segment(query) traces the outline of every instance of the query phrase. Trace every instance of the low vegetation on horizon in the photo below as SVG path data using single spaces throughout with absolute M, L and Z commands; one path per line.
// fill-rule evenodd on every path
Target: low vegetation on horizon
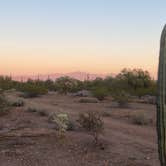
M 33 80 L 29 79 L 28 81 L 24 82 L 15 81 L 8 77 L 1 76 L 0 79 L 0 88 L 3 90 L 15 89 L 24 93 L 24 97 L 36 97 L 40 95 L 46 94 L 49 91 L 57 91 L 62 94 L 72 93 L 77 92 L 81 90 L 87 90 L 91 91 L 94 96 L 100 100 L 104 100 L 105 97 L 110 95 L 116 99 L 120 101 L 118 102 L 123 105 L 123 100 L 128 100 L 128 96 L 136 96 L 140 97 L 145 95 L 149 95 L 156 96 L 156 81 L 152 79 L 148 71 L 145 71 L 141 69 L 123 69 L 116 77 L 109 76 L 104 79 L 100 78 L 96 78 L 95 80 L 87 80 L 83 81 L 77 80 L 73 78 L 67 77 L 61 77 L 55 80 L 56 81 L 49 79 L 45 81 L 39 80 Z

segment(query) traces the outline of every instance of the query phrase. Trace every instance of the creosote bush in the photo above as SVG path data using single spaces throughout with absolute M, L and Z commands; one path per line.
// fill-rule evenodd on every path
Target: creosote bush
M 104 129 L 104 123 L 102 117 L 98 112 L 94 111 L 90 111 L 86 113 L 81 113 L 79 116 L 78 122 L 80 123 L 81 127 L 82 127 L 92 135 L 94 139 L 95 144 L 97 144 L 98 143 L 99 135 L 103 133 Z
M 95 96 L 98 100 L 102 100 L 101 101 L 105 99 L 105 98 L 108 94 L 108 92 L 107 88 L 103 87 L 100 87 L 95 89 L 92 91 L 94 98 Z
M 9 104 L 6 99 L 2 91 L 0 89 L 0 115 L 2 115 L 6 114 L 9 109 Z
M 67 94 L 69 92 L 73 92 L 79 90 L 80 83 L 81 82 L 77 80 L 66 76 L 67 77 L 61 77 L 56 80 L 55 85 L 58 92 L 62 94 Z
M 120 108 L 121 107 L 124 108 L 122 107 L 127 107 L 129 102 L 130 96 L 129 98 L 129 93 L 128 95 L 125 91 L 121 90 L 123 91 L 120 91 L 114 94 L 113 96 L 114 100 L 118 102 Z
M 48 91 L 45 87 L 33 84 L 26 84 L 22 87 L 21 91 L 25 94 L 23 94 L 23 97 L 28 98 L 38 97 L 38 96 L 46 94 Z

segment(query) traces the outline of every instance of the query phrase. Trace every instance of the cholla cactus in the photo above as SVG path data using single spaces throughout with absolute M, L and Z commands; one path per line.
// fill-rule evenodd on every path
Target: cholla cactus
M 51 115 L 50 120 L 52 122 L 56 124 L 56 128 L 59 132 L 59 136 L 62 137 L 66 136 L 65 135 L 65 132 L 70 129 L 71 124 L 71 120 L 70 122 L 68 115 L 64 113 L 58 113 L 60 114 L 55 114 Z
M 69 119 L 67 114 L 61 113 L 62 114 L 58 114 L 57 117 L 57 121 L 59 125 L 60 130 L 62 130 L 64 132 L 68 129 Z
M 160 158 L 161 166 L 166 166 L 166 24 L 165 26 L 162 33 L 161 37 L 160 46 L 160 55 L 159 62 L 158 79 L 158 88 L 157 105 L 157 124 L 158 140 L 159 156 Z

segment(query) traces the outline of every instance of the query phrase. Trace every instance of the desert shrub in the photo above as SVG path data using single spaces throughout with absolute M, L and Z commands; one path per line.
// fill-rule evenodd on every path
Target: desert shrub
M 68 77 L 61 77 L 57 79 L 55 83 L 56 88 L 59 93 L 63 94 L 67 94 L 69 92 L 73 92 L 77 90 L 79 83 L 79 81 L 75 79 Z
M 122 81 L 126 82 L 129 88 L 134 90 L 135 91 L 139 88 L 147 88 L 151 86 L 152 80 L 150 75 L 148 71 L 145 71 L 141 69 L 125 69 L 127 68 L 124 69 L 118 74 L 117 78 Z
M 78 102 L 83 103 L 98 103 L 99 101 L 95 98 L 82 98 L 78 100 L 80 101 Z
M 4 76 L 6 77 L 0 76 L 0 85 L 1 89 L 6 90 L 12 89 L 13 87 L 13 82 L 11 78 L 12 77 Z
M 55 86 L 54 81 L 53 81 L 49 79 L 48 79 L 43 83 L 46 88 L 51 91 L 55 91 L 56 90 Z
M 98 141 L 99 135 L 103 133 L 104 127 L 104 123 L 101 116 L 98 112 L 90 111 L 86 113 L 81 113 L 79 116 L 78 122 L 79 122 L 81 126 L 93 136 L 94 140 L 94 141 L 97 145 Z
M 4 95 L 2 91 L 0 91 L 0 115 L 3 115 L 7 113 L 9 109 L 9 104 Z
M 21 107 L 25 105 L 23 104 L 25 104 L 23 100 L 16 100 L 18 101 L 14 101 L 11 105 L 14 107 Z
M 155 86 L 152 86 L 148 88 L 139 88 L 135 91 L 135 95 L 139 97 L 140 98 L 143 96 L 147 95 L 156 96 L 157 93 L 156 88 Z
M 152 120 L 145 115 L 144 113 L 139 113 L 141 114 L 137 114 L 132 117 L 132 123 L 138 125 L 147 125 L 152 124 Z
M 30 84 L 26 83 L 22 88 L 21 91 L 24 93 L 22 97 L 28 98 L 37 97 L 41 95 L 43 95 L 47 93 L 48 91 L 45 87 L 36 85 L 34 84 Z
M 105 98 L 108 94 L 108 89 L 104 87 L 99 87 L 95 89 L 92 91 L 94 98 L 95 96 L 98 100 L 102 100 L 101 101 L 105 99 Z
M 129 102 L 130 97 L 129 94 L 122 90 L 123 91 L 120 91 L 114 94 L 113 95 L 114 100 L 117 101 L 120 107 L 127 107 Z

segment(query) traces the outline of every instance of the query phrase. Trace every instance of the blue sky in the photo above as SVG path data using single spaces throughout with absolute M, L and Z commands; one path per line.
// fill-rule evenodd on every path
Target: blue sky
M 0 67 L 1 73 L 8 74 L 11 70 L 15 74 L 37 73 L 41 72 L 45 73 L 64 72 L 68 72 L 77 70 L 101 73 L 110 73 L 119 72 L 123 67 L 138 68 L 143 68 L 148 70 L 154 75 L 156 74 L 158 61 L 159 39 L 162 28 L 166 22 L 166 0 L 124 0 L 58 0 L 30 0 L 26 1 L 20 0 L 0 0 L 0 57 L 4 60 L 0 62 Z M 32 64 L 39 59 L 43 59 L 40 64 Z

